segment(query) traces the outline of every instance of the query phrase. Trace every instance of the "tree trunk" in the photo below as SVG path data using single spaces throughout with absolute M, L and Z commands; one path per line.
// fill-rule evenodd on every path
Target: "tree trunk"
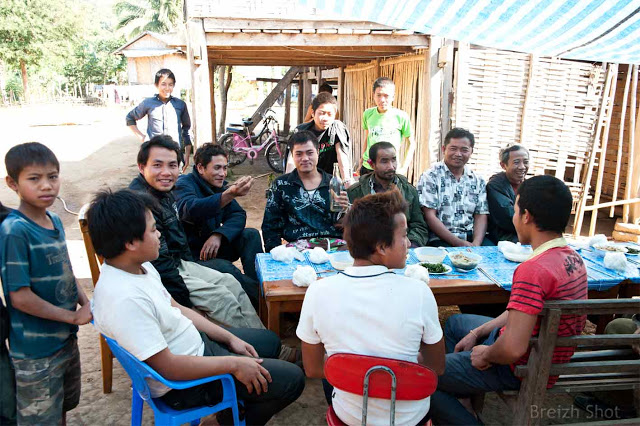
M 221 102 L 220 120 L 219 129 L 219 134 L 221 135 L 225 133 L 226 127 L 227 98 L 228 91 L 232 80 L 232 66 L 220 66 L 219 71 L 219 83 Z M 225 77 L 225 71 L 226 73 L 226 80 Z
M 29 90 L 28 86 L 27 69 L 26 64 L 22 58 L 20 62 L 21 71 L 23 87 L 23 91 L 24 101 L 27 103 L 31 102 L 30 101 Z

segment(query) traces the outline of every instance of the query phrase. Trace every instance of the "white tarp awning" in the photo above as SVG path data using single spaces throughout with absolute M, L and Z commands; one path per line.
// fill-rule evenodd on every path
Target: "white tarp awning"
M 640 64 L 640 0 L 394 0 L 298 0 L 301 5 L 315 9 L 323 15 L 342 19 L 367 21 L 489 47 L 563 58 L 594 61 Z

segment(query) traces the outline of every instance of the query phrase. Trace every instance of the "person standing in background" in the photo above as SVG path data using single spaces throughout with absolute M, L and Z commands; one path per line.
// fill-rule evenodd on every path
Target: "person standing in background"
M 192 144 L 189 133 L 191 126 L 190 118 L 186 103 L 180 99 L 172 96 L 176 81 L 174 73 L 168 69 L 162 69 L 155 73 L 155 85 L 158 90 L 158 94 L 152 97 L 144 99 L 139 105 L 128 113 L 126 117 L 126 124 L 139 139 L 141 143 L 155 136 L 165 134 L 171 136 L 174 141 L 178 141 L 183 158 L 180 160 L 183 164 L 182 170 L 183 174 L 189 165 L 192 148 Z M 136 122 L 146 116 L 148 117 L 147 131 L 146 135 L 138 129 Z

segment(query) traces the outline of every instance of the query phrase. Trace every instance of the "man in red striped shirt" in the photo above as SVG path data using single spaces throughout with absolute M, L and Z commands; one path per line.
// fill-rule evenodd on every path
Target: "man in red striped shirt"
M 467 410 L 458 399 L 491 391 L 516 390 L 520 388 L 520 380 L 513 375 L 515 365 L 526 364 L 529 354 L 529 339 L 538 334 L 540 323 L 538 316 L 546 300 L 578 300 L 587 298 L 587 279 L 586 268 L 580 256 L 568 246 L 562 235 L 570 217 L 572 202 L 571 192 L 563 182 L 553 176 L 536 176 L 522 183 L 519 188 L 514 208 L 513 222 L 520 242 L 531 245 L 534 251 L 530 259 L 520 265 L 515 271 L 509 303 L 505 312 L 495 319 L 474 315 L 455 315 L 449 318 L 445 326 L 446 358 L 445 374 L 439 378 L 438 389 L 432 397 L 431 413 L 434 423 L 452 425 L 480 424 L 474 413 Z M 562 315 L 559 327 L 559 336 L 573 336 L 581 333 L 585 323 L 585 316 Z M 557 347 L 553 355 L 553 363 L 567 363 L 573 354 L 573 348 Z M 553 385 L 557 377 L 549 377 L 549 386 Z

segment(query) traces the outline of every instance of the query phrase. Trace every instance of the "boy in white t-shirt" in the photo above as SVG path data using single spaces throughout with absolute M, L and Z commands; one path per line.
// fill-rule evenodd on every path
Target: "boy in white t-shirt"
M 164 377 L 171 380 L 188 380 L 228 373 L 235 377 L 237 397 L 243 401 L 247 424 L 264 424 L 275 414 L 297 399 L 304 388 L 304 375 L 296 365 L 276 359 L 281 347 L 279 338 L 272 332 L 262 329 L 226 329 L 214 324 L 194 311 L 177 303 L 163 286 L 159 274 L 150 262 L 158 257 L 160 242 L 151 210 L 155 202 L 149 195 L 128 190 L 123 190 L 113 193 L 104 191 L 96 196 L 87 214 L 89 231 L 96 253 L 106 258 L 95 290 L 92 307 L 96 328 L 102 333 L 112 338 L 139 360 L 144 361 Z M 185 390 L 171 390 L 157 382 L 150 382 L 152 397 L 159 398 L 176 410 L 219 403 L 222 395 L 220 382 L 216 381 Z M 226 425 L 231 419 L 228 411 L 218 414 L 218 422 Z
M 338 353 L 351 353 L 390 358 L 419 363 L 432 368 L 438 375 L 444 372 L 445 351 L 442 331 L 439 323 L 437 306 L 431 290 L 424 282 L 392 273 L 391 269 L 404 268 L 410 243 L 407 237 L 406 203 L 397 191 L 369 195 L 355 201 L 344 220 L 344 235 L 355 265 L 336 275 L 316 282 L 309 287 L 305 296 L 297 333 L 302 342 L 303 359 L 307 376 L 322 379 L 325 357 Z M 361 425 L 362 396 L 335 389 L 331 403 L 339 418 L 348 425 Z M 429 412 L 429 398 L 417 401 L 397 401 L 396 406 L 396 424 L 409 425 L 419 424 Z M 369 397 L 367 423 L 371 425 L 384 425 L 389 423 L 390 401 Z

